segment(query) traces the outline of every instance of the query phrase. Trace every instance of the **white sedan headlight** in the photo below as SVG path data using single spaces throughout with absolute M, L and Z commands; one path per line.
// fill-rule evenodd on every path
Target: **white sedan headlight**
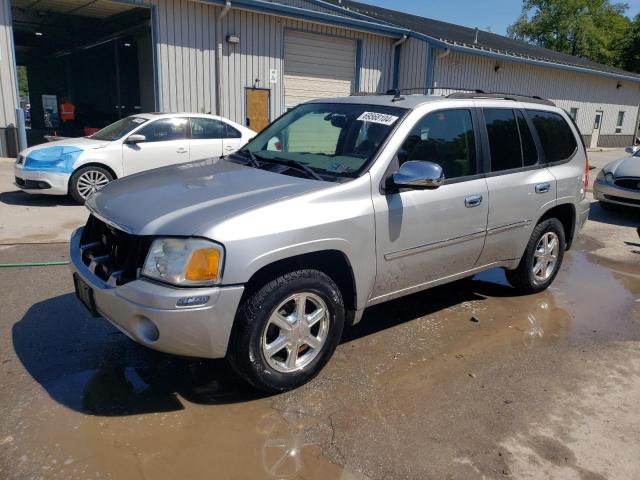
M 159 238 L 154 240 L 147 255 L 142 272 L 144 276 L 167 283 L 182 286 L 209 286 L 219 283 L 222 270 L 224 251 L 222 246 L 214 242 L 198 238 Z

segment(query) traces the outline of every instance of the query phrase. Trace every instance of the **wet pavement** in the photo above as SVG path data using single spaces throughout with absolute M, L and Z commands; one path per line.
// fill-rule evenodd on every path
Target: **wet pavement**
M 532 296 L 516 296 L 498 270 L 368 309 L 361 324 L 349 330 L 328 366 L 313 382 L 295 391 L 269 397 L 259 395 L 233 377 L 224 361 L 199 361 L 158 354 L 136 345 L 103 320 L 91 318 L 75 300 L 67 266 L 0 269 L 1 310 L 0 315 L 0 479 L 178 479 L 388 479 L 553 478 L 566 479 L 640 479 L 640 254 L 620 240 L 621 255 L 612 261 L 597 253 L 616 231 L 625 239 L 637 217 L 625 212 L 623 221 L 607 223 L 606 238 L 597 238 L 602 231 L 590 225 L 565 259 L 564 267 L 550 290 Z M 66 245 L 1 246 L 0 263 L 27 260 L 58 260 L 66 258 Z

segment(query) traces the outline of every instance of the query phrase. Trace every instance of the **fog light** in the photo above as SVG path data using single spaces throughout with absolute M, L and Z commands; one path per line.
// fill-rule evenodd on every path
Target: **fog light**
M 149 319 L 145 317 L 138 317 L 138 321 L 137 328 L 138 337 L 144 341 L 152 343 L 158 340 L 159 336 L 159 331 L 156 325 Z
M 176 304 L 177 307 L 190 307 L 202 305 L 206 304 L 209 300 L 209 296 L 203 295 L 205 296 L 199 296 L 185 297 L 178 300 Z

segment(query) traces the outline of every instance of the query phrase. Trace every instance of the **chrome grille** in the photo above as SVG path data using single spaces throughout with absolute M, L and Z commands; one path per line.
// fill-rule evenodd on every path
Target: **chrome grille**
M 630 177 L 632 178 L 623 178 L 614 180 L 615 185 L 622 188 L 634 190 L 640 190 L 640 178 L 636 177 L 637 178 Z

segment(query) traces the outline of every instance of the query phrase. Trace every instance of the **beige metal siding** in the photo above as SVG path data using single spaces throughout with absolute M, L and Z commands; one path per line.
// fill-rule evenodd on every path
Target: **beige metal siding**
M 205 113 L 215 111 L 215 64 L 216 42 L 216 7 L 185 0 L 157 0 L 157 25 L 155 25 L 159 88 L 158 97 L 160 109 L 166 112 L 187 111 Z
M 577 122 L 582 134 L 591 135 L 596 110 L 604 111 L 600 135 L 617 135 L 624 136 L 633 135 L 640 101 L 640 88 L 639 84 L 586 74 L 513 62 L 497 61 L 493 59 L 452 52 L 451 54 L 435 61 L 434 76 L 434 85 L 453 86 L 461 88 L 535 95 L 552 100 L 560 107 L 568 111 L 572 108 L 578 108 Z M 615 134 L 615 125 L 619 110 L 626 111 L 622 133 Z
M 6 0 L 1 0 L 0 3 L 0 129 L 16 123 L 15 110 L 18 104 L 15 66 L 12 30 L 10 8 L 10 2 Z
M 427 43 L 421 40 L 410 38 L 400 46 L 400 62 L 398 88 L 405 89 L 411 89 L 415 88 L 422 89 L 425 87 L 427 62 Z M 413 93 L 422 93 L 422 91 L 416 91 Z
M 316 23 L 232 8 L 221 18 L 222 7 L 185 0 L 152 0 L 157 7 L 155 31 L 156 36 L 160 109 L 164 111 L 216 111 L 216 52 L 218 47 L 220 52 L 221 114 L 240 123 L 245 124 L 244 97 L 246 87 L 257 86 L 270 89 L 270 112 L 272 120 L 284 112 L 284 30 L 299 30 L 361 41 L 360 85 L 353 88 L 363 91 L 383 91 L 390 88 L 393 38 Z M 235 45 L 227 42 L 225 37 L 232 34 L 240 37 L 240 43 Z M 269 83 L 270 72 L 273 68 L 277 74 L 277 83 Z
M 284 36 L 284 83 L 285 107 L 290 108 L 296 105 L 316 98 L 342 96 L 347 96 L 353 93 L 353 87 L 355 79 L 356 55 L 356 42 L 351 39 L 287 30 Z

